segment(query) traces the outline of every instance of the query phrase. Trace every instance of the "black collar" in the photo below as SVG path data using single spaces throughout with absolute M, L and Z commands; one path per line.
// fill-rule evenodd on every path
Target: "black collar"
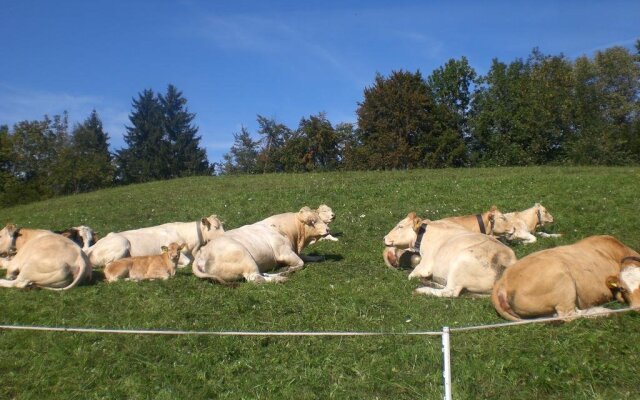
M 413 245 L 414 250 L 419 252 L 421 243 L 422 240 L 427 228 L 427 224 L 426 223 L 422 223 L 417 233 L 417 237 L 414 246 Z
M 622 259 L 620 262 L 621 264 L 625 262 L 626 261 L 631 261 L 640 262 L 640 258 L 638 257 L 632 256 L 628 256 L 623 258 Z
M 485 225 L 483 221 L 482 214 L 476 214 L 476 218 L 478 222 L 480 230 L 480 231 L 482 234 L 486 234 L 486 229 Z
M 538 225 L 541 226 L 542 226 L 542 219 L 541 212 L 540 208 L 537 209 Z

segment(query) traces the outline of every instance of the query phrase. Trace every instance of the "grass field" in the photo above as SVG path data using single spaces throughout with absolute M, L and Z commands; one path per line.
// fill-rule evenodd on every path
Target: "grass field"
M 382 237 L 410 210 L 430 219 L 485 211 L 494 203 L 504 211 L 522 210 L 539 201 L 552 213 L 557 222 L 546 231 L 564 233 L 560 239 L 539 239 L 535 245 L 512 245 L 519 257 L 544 248 L 571 243 L 593 234 L 612 234 L 634 249 L 640 249 L 639 168 L 543 168 L 518 168 L 401 171 L 193 178 L 123 187 L 0 210 L 0 220 L 22 226 L 57 229 L 85 223 L 101 234 L 173 221 L 189 221 L 214 213 L 220 216 L 228 230 L 282 212 L 328 203 L 338 215 L 331 229 L 341 240 L 310 246 L 305 253 L 327 255 L 325 262 L 311 263 L 282 285 L 241 284 L 235 290 L 197 279 L 186 268 L 170 281 L 105 283 L 100 281 L 65 292 L 0 290 L 0 324 L 143 329 L 224 330 L 359 331 L 401 332 L 504 322 L 496 314 L 488 298 L 439 299 L 412 295 L 417 283 L 408 281 L 404 272 L 387 269 L 382 260 Z M 164 336 L 0 331 L 0 398 L 131 399 L 323 399 L 435 399 L 443 397 L 440 338 L 396 336 L 343 338 Z M 453 396 L 458 399 L 640 399 L 640 314 L 625 313 L 610 317 L 558 325 L 530 325 L 452 335 Z

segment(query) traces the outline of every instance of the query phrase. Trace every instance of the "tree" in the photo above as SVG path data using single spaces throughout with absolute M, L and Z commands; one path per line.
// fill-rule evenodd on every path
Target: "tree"
M 69 192 L 77 193 L 90 191 L 110 186 L 113 182 L 115 169 L 112 163 L 112 159 L 109 149 L 109 136 L 103 129 L 102 122 L 94 109 L 89 117 L 81 124 L 76 125 L 72 133 L 71 142 L 69 149 L 69 157 L 71 165 L 67 172 L 71 178 Z
M 258 132 L 262 137 L 260 143 L 262 146 L 258 156 L 258 167 L 263 173 L 270 172 L 282 172 L 286 169 L 281 161 L 283 148 L 285 144 L 292 136 L 291 130 L 283 124 L 277 122 L 272 118 L 267 118 L 258 114 L 257 119 L 259 126 Z
M 565 144 L 573 134 L 574 126 L 572 121 L 573 109 L 573 84 L 572 64 L 563 56 L 545 56 L 535 48 L 526 62 L 519 58 L 507 65 L 495 59 L 487 76 L 483 78 L 484 85 L 477 91 L 474 102 L 472 146 L 475 160 L 486 165 L 517 165 L 544 164 L 552 162 L 561 162 L 565 159 L 566 148 Z
M 455 117 L 455 129 L 460 133 L 461 137 L 466 138 L 469 136 L 469 115 L 473 98 L 472 94 L 478 78 L 475 70 L 470 66 L 466 57 L 463 57 L 459 60 L 450 59 L 443 67 L 436 68 L 427 79 L 427 83 L 433 95 L 435 102 L 446 107 L 452 112 Z
M 575 124 L 577 128 L 570 147 L 569 160 L 579 164 L 621 164 L 640 161 L 640 139 L 639 135 L 640 113 L 640 67 L 637 60 L 637 55 L 631 54 L 626 48 L 614 47 L 596 53 L 593 61 L 584 56 L 576 60 L 574 71 L 576 84 L 574 97 L 576 105 Z
M 245 127 L 242 127 L 240 133 L 234 133 L 234 143 L 229 152 L 223 156 L 224 160 L 223 173 L 230 174 L 257 173 L 257 169 L 258 141 L 254 141 Z
M 16 186 L 11 191 L 13 197 L 11 201 L 17 204 L 51 197 L 57 195 L 64 194 L 68 178 L 61 164 L 67 161 L 65 157 L 65 148 L 69 146 L 68 119 L 66 112 L 62 116 L 56 115 L 51 119 L 46 115 L 42 121 L 22 121 L 13 126 L 13 132 L 10 136 L 11 149 L 10 150 L 11 170 Z
M 171 164 L 170 160 L 171 150 L 168 142 L 164 140 L 163 111 L 159 102 L 152 90 L 144 90 L 137 98 L 132 100 L 133 110 L 129 117 L 131 125 L 126 127 L 127 132 L 124 139 L 128 147 L 117 151 L 116 156 L 119 170 L 117 178 L 123 183 L 135 183 L 170 178 Z
M 411 168 L 429 165 L 429 153 L 437 151 L 440 147 L 439 139 L 451 124 L 447 109 L 443 107 L 436 107 L 431 91 L 419 72 L 413 73 L 402 71 L 393 71 L 388 79 L 377 73 L 373 87 L 365 88 L 363 101 L 357 110 L 358 122 L 363 149 L 361 154 L 366 158 L 366 169 Z
M 301 157 L 301 163 L 304 167 L 306 171 L 323 170 L 335 170 L 338 164 L 338 138 L 333 127 L 330 122 L 326 117 L 326 114 L 321 112 L 317 115 L 312 115 L 308 118 L 302 118 L 297 131 L 298 137 L 303 139 L 304 143 L 306 144 L 304 152 L 300 153 Z
M 201 137 L 197 136 L 198 128 L 192 124 L 195 114 L 189 112 L 186 107 L 187 101 L 174 85 L 169 84 L 165 95 L 159 95 L 158 99 L 163 115 L 164 140 L 168 141 L 169 155 L 168 177 L 174 177 L 198 175 L 208 175 L 212 173 L 212 169 L 209 164 L 205 150 L 199 147 Z

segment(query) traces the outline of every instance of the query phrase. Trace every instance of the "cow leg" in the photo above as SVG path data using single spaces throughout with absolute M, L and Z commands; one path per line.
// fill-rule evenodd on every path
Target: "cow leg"
M 555 238 L 562 237 L 562 234 L 551 234 L 544 232 L 537 232 L 537 235 L 544 238 Z
M 289 248 L 285 246 L 282 246 L 277 253 L 276 261 L 281 265 L 285 266 L 284 272 L 283 270 L 281 274 L 287 274 L 287 275 L 302 269 L 304 266 L 304 262 L 302 258 Z
M 28 287 L 31 283 L 30 281 L 26 280 L 17 279 L 13 280 L 4 279 L 0 279 L 0 287 L 10 288 L 13 287 L 20 288 L 24 288 Z
M 463 286 L 454 286 L 449 284 L 442 289 L 437 289 L 425 286 L 425 287 L 416 288 L 415 293 L 420 294 L 429 295 L 439 297 L 458 297 L 463 289 Z
M 523 238 L 523 244 L 531 244 L 536 242 L 537 240 L 537 238 L 533 235 L 531 233 L 527 232 L 527 233 Z
M 248 274 L 244 276 L 247 281 L 260 284 L 263 283 L 281 283 L 287 281 L 287 277 L 281 274 L 271 274 L 255 272 L 254 273 Z

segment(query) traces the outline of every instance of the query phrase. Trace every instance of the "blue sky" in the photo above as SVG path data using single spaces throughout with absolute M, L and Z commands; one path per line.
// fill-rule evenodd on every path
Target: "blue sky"
M 481 74 L 486 72 L 493 58 L 506 62 L 526 57 L 536 45 L 544 54 L 563 54 L 572 58 L 616 45 L 632 48 L 640 33 L 640 1 L 396 1 L 334 1 L 314 2 L 292 1 L 146 1 L 126 0 L 90 1 L 0 0 L 0 124 L 13 124 L 22 120 L 32 120 L 68 111 L 72 123 L 81 122 L 96 108 L 110 136 L 113 149 L 121 148 L 133 98 L 146 88 L 162 93 L 171 82 L 185 95 L 211 161 L 219 161 L 233 143 L 233 136 L 244 124 L 252 133 L 256 131 L 256 114 L 265 115 L 296 129 L 300 118 L 323 111 L 333 123 L 356 121 L 355 111 L 363 96 L 363 89 L 371 84 L 377 71 L 385 76 L 393 70 L 420 70 L 425 77 L 452 58 L 466 56 L 473 67 Z

